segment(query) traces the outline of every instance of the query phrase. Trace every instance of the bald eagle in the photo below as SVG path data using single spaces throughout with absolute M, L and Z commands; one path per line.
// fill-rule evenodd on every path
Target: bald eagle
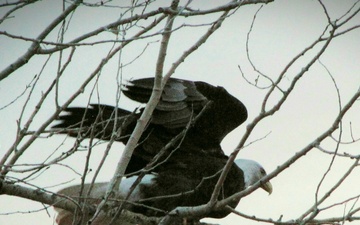
M 152 164 L 151 170 L 146 170 L 145 181 L 139 184 L 131 200 L 142 204 L 130 204 L 126 207 L 132 211 L 141 213 L 147 216 L 162 216 L 178 206 L 197 206 L 208 202 L 222 170 L 228 159 L 221 148 L 220 143 L 227 134 L 244 122 L 247 118 L 247 110 L 243 103 L 229 93 L 222 87 L 213 86 L 204 82 L 170 78 L 167 82 L 149 123 L 145 129 L 126 169 L 127 177 L 123 187 L 119 187 L 120 192 L 125 193 L 126 184 L 140 174 L 147 165 Z M 65 113 L 59 117 L 60 123 L 53 127 L 60 133 L 64 133 L 76 137 L 80 135 L 85 138 L 97 138 L 109 141 L 117 130 L 121 133 L 115 137 L 115 140 L 126 144 L 144 108 L 131 112 L 121 108 L 98 104 L 91 104 L 88 108 L 72 107 L 65 109 Z M 240 161 L 232 166 L 223 185 L 220 199 L 228 197 L 254 183 L 266 175 L 264 169 L 254 161 Z M 147 103 L 152 92 L 154 81 L 153 77 L 133 80 L 124 86 L 122 92 L 131 99 L 141 103 Z M 227 210 L 211 211 L 202 217 L 220 218 L 230 214 Z M 271 185 L 269 182 L 262 185 L 266 191 L 271 192 Z M 235 207 L 239 200 L 235 200 L 230 206 Z

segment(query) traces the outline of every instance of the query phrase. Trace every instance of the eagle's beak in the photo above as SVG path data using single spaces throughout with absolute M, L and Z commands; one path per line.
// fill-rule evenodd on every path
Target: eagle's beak
M 265 190 L 265 191 L 269 193 L 269 195 L 272 193 L 273 189 L 272 185 L 269 181 L 267 182 L 262 184 L 260 187 Z

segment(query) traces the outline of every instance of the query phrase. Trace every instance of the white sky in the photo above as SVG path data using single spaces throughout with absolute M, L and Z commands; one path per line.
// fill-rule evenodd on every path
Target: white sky
M 267 171 L 271 172 L 325 131 L 331 124 L 339 109 L 335 86 L 324 67 L 317 62 L 302 79 L 292 94 L 279 112 L 264 121 L 255 129 L 248 142 L 267 136 L 266 138 L 251 145 L 240 152 L 239 157 L 253 159 L 261 163 Z M 246 83 L 238 69 L 240 64 L 247 78 L 252 81 L 258 76 L 251 68 L 246 56 L 245 41 L 254 14 L 261 5 L 252 5 L 243 7 L 225 21 L 221 28 L 196 52 L 188 58 L 176 71 L 174 77 L 202 81 L 225 87 L 229 92 L 244 102 L 249 112 L 249 119 L 238 129 L 226 137 L 222 146 L 227 154 L 231 153 L 244 132 L 246 126 L 258 113 L 266 91 L 257 89 Z M 263 7 L 256 19 L 250 41 L 250 55 L 257 68 L 270 77 L 275 78 L 293 57 L 319 37 L 328 23 L 319 2 L 311 0 L 278 0 Z M 315 149 L 271 181 L 275 190 L 269 197 L 266 192 L 259 190 L 241 200 L 238 210 L 249 215 L 277 220 L 282 215 L 284 220 L 297 218 L 314 204 L 314 192 L 322 176 L 328 167 L 331 157 Z M 343 105 L 359 89 L 360 79 L 360 31 L 356 30 L 335 40 L 321 59 L 333 76 L 340 90 Z M 0 25 L 0 30 L 12 34 L 35 38 L 61 10 L 61 6 L 51 1 L 43 1 L 21 10 L 12 18 L 7 20 Z M 59 92 L 59 103 L 64 103 L 95 68 L 110 49 L 110 44 L 79 47 L 60 85 Z M 43 205 L 26 200 L 7 196 L 0 196 L 0 224 L 53 224 L 53 210 L 43 211 Z M 43 56 L 36 56 L 25 65 L 0 83 L 0 108 L 9 103 L 22 93 L 35 75 L 39 73 L 47 57 Z M 116 20 L 120 10 L 79 7 L 74 15 L 65 37 L 66 41 Z M 0 111 L 0 155 L 4 154 L 14 141 L 16 132 L 16 123 L 27 95 L 27 93 L 12 105 Z M 138 78 L 153 76 L 159 44 L 159 36 L 151 39 L 151 43 L 139 59 L 122 70 L 123 79 Z M 48 138 L 41 138 L 34 143 L 18 163 L 40 163 L 58 147 L 65 151 L 71 147 L 75 140 L 69 139 L 60 147 L 66 136 L 59 136 Z M 172 34 L 166 61 L 165 72 L 169 69 L 173 62 L 204 33 L 205 27 L 187 27 Z M 80 176 L 63 166 L 54 166 L 29 182 L 35 185 L 49 187 L 48 190 L 55 191 L 70 184 L 80 183 Z M 99 96 L 92 97 L 91 102 L 96 102 L 98 97 L 103 104 L 114 104 L 116 97 L 116 74 L 118 62 L 114 57 L 103 69 L 98 88 Z M 27 50 L 30 43 L 12 39 L 0 35 L 0 66 L 1 70 L 14 61 Z M 22 124 L 30 114 L 39 98 L 56 74 L 58 56 L 54 55 L 46 66 L 34 91 L 34 96 L 29 103 Z M 358 188 L 360 184 L 358 170 L 330 198 L 323 207 L 337 200 L 359 195 Z M 358 102 L 344 119 L 344 141 L 350 141 L 349 122 L 351 122 L 355 138 L 360 138 L 359 104 Z M 320 193 L 325 193 L 350 165 L 352 161 L 337 158 L 324 186 L 320 189 Z M 122 149 L 122 144 L 115 144 L 98 181 L 109 180 L 120 155 L 118 149 Z M 355 1 L 324 1 L 332 18 L 335 19 L 344 14 Z M 130 62 L 142 52 L 149 40 L 145 40 L 131 45 L 122 52 L 123 65 Z M 284 89 L 319 47 L 318 47 L 289 70 L 282 85 Z M 85 162 L 86 152 L 76 154 L 65 162 L 81 173 Z M 33 129 L 53 113 L 53 96 L 35 119 Z M 234 215 L 215 222 L 222 224 L 262 224 L 254 221 L 249 221 Z M 348 204 L 346 209 L 343 204 L 319 216 L 340 216 L 352 206 Z M 91 85 L 71 105 L 85 106 L 89 98 Z M 359 155 L 359 143 L 350 145 L 342 145 L 339 151 Z M 102 144 L 94 154 L 91 165 L 95 169 L 106 145 Z M 207 23 L 210 17 L 188 18 L 185 23 L 197 24 Z M 139 105 L 122 98 L 119 105 L 127 109 L 132 109 Z M 114 35 L 108 32 L 86 41 L 114 39 Z M 193 8 L 213 7 L 208 1 L 195 1 Z M 329 150 L 334 150 L 335 142 L 327 140 L 324 146 Z M 271 97 L 269 107 L 278 100 L 279 95 Z M 359 14 L 350 24 L 360 24 Z M 54 32 L 48 40 L 54 41 L 58 33 Z M 26 175 L 12 173 L 10 175 L 20 178 Z M 7 8 L 0 8 L 0 15 L 4 14 Z M 177 20 L 175 27 L 185 22 Z M 40 210 L 35 213 L 26 213 L 32 210 Z M 67 185 L 58 185 L 70 181 Z

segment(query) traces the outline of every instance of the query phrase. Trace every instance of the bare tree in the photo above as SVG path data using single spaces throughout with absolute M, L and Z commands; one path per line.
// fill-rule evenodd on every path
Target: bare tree
M 207 42 L 222 34 L 222 26 L 235 17 L 241 20 L 242 14 L 249 9 L 253 16 L 249 22 L 245 40 L 238 42 L 243 47 L 247 62 L 238 62 L 236 74 L 241 78 L 241 85 L 253 93 L 243 93 L 242 100 L 256 94 L 257 107 L 237 138 L 237 146 L 233 150 L 208 204 L 195 207 L 179 207 L 162 218 L 148 218 L 125 211 L 115 223 L 127 221 L 131 224 L 145 223 L 172 224 L 173 215 L 185 218 L 214 209 L 228 207 L 237 216 L 252 221 L 274 224 L 340 224 L 360 220 L 359 192 L 358 183 L 346 188 L 347 182 L 358 182 L 359 164 L 359 112 L 360 79 L 349 81 L 352 77 L 359 77 L 357 69 L 348 74 L 342 74 L 346 69 L 336 70 L 326 61 L 334 46 L 339 45 L 344 37 L 354 41 L 352 47 L 359 50 L 359 33 L 360 1 L 352 1 L 342 13 L 335 14 L 330 3 L 319 0 L 314 4 L 319 12 L 321 30 L 287 59 L 279 62 L 276 72 L 269 72 L 258 57 L 261 52 L 254 50 L 258 40 L 257 33 L 263 28 L 259 18 L 267 13 L 266 9 L 277 3 L 270 0 L 219 1 L 208 3 L 201 1 L 101 1 L 65 1 L 55 4 L 36 0 L 32 1 L 8 1 L 1 3 L 0 40 L 15 42 L 23 52 L 12 55 L 10 50 L 0 73 L 1 91 L 7 94 L 0 103 L 1 118 L 8 118 L 11 113 L 16 114 L 16 120 L 7 120 L 6 128 L 2 123 L 1 133 L 8 133 L 2 137 L 0 190 L 1 194 L 37 201 L 43 204 L 42 211 L 54 206 L 71 211 L 90 212 L 93 224 L 109 223 L 109 215 L 103 215 L 104 209 L 113 198 L 114 187 L 120 183 L 131 155 L 159 99 L 166 81 L 178 70 L 183 70 L 196 54 L 207 57 L 202 51 L 208 48 Z M 305 94 L 312 85 L 318 85 L 317 91 L 331 97 L 336 106 L 328 109 L 324 121 L 302 121 L 311 134 L 306 140 L 287 147 L 290 151 L 265 178 L 249 188 L 221 201 L 217 201 L 221 186 L 233 161 L 241 151 L 266 144 L 272 134 L 257 131 L 268 131 L 273 117 L 278 117 L 285 125 L 290 114 L 301 121 L 305 116 L 301 114 L 301 103 L 296 102 L 296 96 Z M 133 76 L 155 76 L 155 82 L 152 95 L 127 145 L 121 153 L 116 149 L 121 148 L 115 141 L 117 129 L 107 143 L 96 139 L 85 140 L 80 136 L 74 140 L 56 134 L 49 128 L 63 110 L 70 105 L 79 104 L 83 105 L 95 102 L 107 102 L 115 106 L 130 104 L 121 95 L 122 80 Z M 235 210 L 226 205 L 234 198 L 244 198 L 256 190 L 264 182 L 270 180 L 275 181 L 292 167 L 299 166 L 305 170 L 310 166 L 301 160 L 310 154 L 317 154 L 317 160 L 322 157 L 330 158 L 325 164 L 319 163 L 322 172 L 314 178 L 298 176 L 293 182 L 306 183 L 308 179 L 315 182 L 316 188 L 308 192 L 312 197 L 299 212 L 298 216 L 288 217 L 285 212 L 268 216 L 257 211 L 255 216 L 239 210 Z M 104 200 L 95 206 L 89 202 L 55 193 L 72 182 L 84 184 L 87 180 L 93 184 L 109 173 L 108 162 L 120 155 L 106 179 L 110 180 Z M 339 62 L 346 58 L 358 69 L 358 59 L 350 59 L 346 54 L 337 56 Z M 39 24 L 33 24 L 27 15 L 47 16 L 45 20 L 38 19 Z M 15 90 L 5 85 L 15 83 L 16 79 L 27 85 Z M 218 59 L 207 70 L 222 66 L 224 59 Z M 263 154 L 272 159 L 277 153 L 268 148 Z M 332 90 L 324 90 L 320 84 L 324 79 Z M 20 30 L 12 24 L 29 23 Z M 278 53 L 265 54 L 267 59 L 276 58 Z M 316 77 L 312 70 L 323 73 L 323 78 Z M 286 52 L 287 44 L 277 43 Z M 283 139 L 290 138 L 284 131 Z M 0 212 L 5 216 L 13 212 Z M 289 31 L 289 36 L 298 37 Z M 303 129 L 296 127 L 291 132 Z M 31 26 L 32 32 L 26 31 Z

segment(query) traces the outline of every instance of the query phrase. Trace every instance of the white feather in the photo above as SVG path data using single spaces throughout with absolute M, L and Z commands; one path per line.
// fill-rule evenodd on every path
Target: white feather
M 245 159 L 237 159 L 234 161 L 237 166 L 242 170 L 244 174 L 244 178 L 245 188 L 247 188 L 255 183 L 259 180 L 265 175 L 263 167 L 258 163 L 256 161 Z

